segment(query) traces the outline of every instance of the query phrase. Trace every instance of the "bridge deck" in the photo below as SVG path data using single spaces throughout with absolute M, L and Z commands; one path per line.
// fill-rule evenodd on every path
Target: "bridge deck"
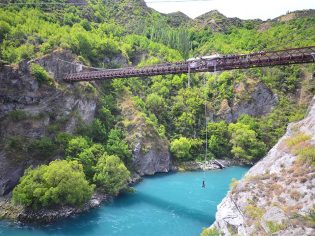
M 173 63 L 167 63 L 158 65 L 148 66 L 140 68 L 132 67 L 116 69 L 111 69 L 99 71 L 80 72 L 80 73 L 69 74 L 65 76 L 64 81 L 70 82 L 100 80 L 119 78 L 140 77 L 160 75 L 189 73 L 222 71 L 227 70 L 252 68 L 257 67 L 266 67 L 280 65 L 311 63 L 315 61 L 315 46 L 311 46 L 309 47 L 297 48 L 275 51 L 251 53 L 252 54 L 227 55 L 221 56 L 211 59 L 198 59 Z

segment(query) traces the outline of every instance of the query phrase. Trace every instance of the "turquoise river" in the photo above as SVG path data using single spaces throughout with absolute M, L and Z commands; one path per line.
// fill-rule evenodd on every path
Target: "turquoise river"
M 219 170 L 203 172 L 189 172 L 166 174 L 160 174 L 153 177 L 147 177 L 142 182 L 135 186 L 135 193 L 130 193 L 122 195 L 110 203 L 103 204 L 100 208 L 94 209 L 87 213 L 57 222 L 53 224 L 45 226 L 29 226 L 21 225 L 4 221 L 0 221 L 0 235 L 7 236 L 25 236 L 70 235 L 109 236 L 113 235 L 126 236 L 174 236 L 178 235 L 183 236 L 192 236 L 199 235 L 203 227 L 209 226 L 214 220 L 217 206 L 227 193 L 232 178 L 240 179 L 246 172 L 249 169 L 245 167 L 230 167 L 223 170 Z M 202 181 L 205 176 L 206 182 L 206 188 L 201 187 Z

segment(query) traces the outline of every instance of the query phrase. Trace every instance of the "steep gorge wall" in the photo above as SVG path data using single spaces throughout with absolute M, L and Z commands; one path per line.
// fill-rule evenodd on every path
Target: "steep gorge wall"
M 89 86 L 84 82 L 69 84 L 62 81 L 64 74 L 82 71 L 82 65 L 75 63 L 75 57 L 70 51 L 58 50 L 41 58 L 28 62 L 24 61 L 17 65 L 2 65 L 0 73 L 0 185 L 0 197 L 10 193 L 28 167 L 48 163 L 57 158 L 63 158 L 63 153 L 57 153 L 47 157 L 34 157 L 31 152 L 26 150 L 25 146 L 28 140 L 37 140 L 44 137 L 53 138 L 56 133 L 56 129 L 61 132 L 74 133 L 79 123 L 89 124 L 94 118 L 98 98 L 96 94 L 88 90 Z M 127 138 L 133 150 L 132 164 L 135 172 L 141 175 L 152 175 L 158 172 L 168 172 L 171 164 L 168 142 L 166 138 L 161 138 L 152 125 L 146 122 L 145 118 L 141 116 L 139 122 L 134 122 L 127 130 Z M 36 63 L 42 66 L 56 82 L 53 86 L 41 84 L 31 75 L 30 63 Z M 123 106 L 129 103 L 128 99 L 122 101 L 122 117 L 131 123 L 138 112 L 134 107 Z M 10 149 L 11 142 L 16 146 Z
M 311 103 L 308 114 L 306 118 L 298 122 L 290 124 L 286 133 L 261 161 L 251 168 L 242 180 L 238 182 L 222 201 L 218 207 L 216 215 L 216 220 L 212 226 L 217 228 L 223 235 L 270 235 L 274 233 L 276 235 L 314 235 L 315 231 L 311 215 L 314 211 L 315 203 L 315 168 L 311 161 L 303 159 L 301 155 L 305 155 L 306 151 L 309 150 L 309 156 L 314 156 L 315 146 L 315 96 Z
M 92 96 L 87 96 L 79 92 L 84 88 L 79 84 L 74 85 L 62 83 L 62 78 L 64 74 L 74 72 L 81 70 L 78 66 L 66 63 L 61 60 L 74 61 L 74 57 L 70 52 L 64 51 L 56 51 L 56 52 L 32 62 L 42 65 L 56 81 L 55 86 L 40 85 L 30 73 L 28 62 L 22 62 L 18 65 L 14 66 L 5 65 L 1 66 L 0 75 L 0 177 L 0 196 L 8 194 L 17 183 L 26 168 L 51 161 L 51 159 L 58 158 L 58 156 L 54 156 L 48 159 L 37 159 L 30 156 L 19 155 L 17 150 L 8 151 L 8 142 L 12 139 L 16 140 L 18 148 L 22 148 L 24 144 L 24 140 L 41 138 L 50 135 L 54 126 L 59 126 L 59 129 L 70 133 L 74 132 L 78 122 L 81 121 L 87 123 L 91 122 L 94 117 L 96 106 L 96 98 Z
M 121 99 L 120 103 L 120 107 L 122 114 L 124 118 L 123 124 L 126 131 L 128 135 L 127 140 L 132 148 L 133 152 L 132 162 L 134 170 L 140 175 L 152 175 L 158 172 L 169 172 L 171 165 L 171 161 L 169 149 L 169 143 L 166 137 L 161 137 L 153 125 L 148 122 L 145 116 L 145 114 L 139 111 L 129 95 L 126 91 Z

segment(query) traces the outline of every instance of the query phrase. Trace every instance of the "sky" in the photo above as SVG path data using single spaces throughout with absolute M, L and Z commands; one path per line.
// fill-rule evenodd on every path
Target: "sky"
M 160 12 L 165 13 L 169 13 L 173 12 L 180 11 L 192 18 L 196 17 L 211 10 L 217 10 L 223 14 L 228 17 L 237 17 L 243 19 L 256 19 L 258 18 L 263 20 L 272 19 L 281 15 L 285 14 L 289 11 L 301 10 L 306 9 L 315 9 L 315 0 L 145 0 L 148 6 Z

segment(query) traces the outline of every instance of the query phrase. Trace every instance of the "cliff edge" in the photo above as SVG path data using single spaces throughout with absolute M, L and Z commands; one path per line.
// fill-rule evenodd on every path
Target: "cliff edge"
M 315 158 L 315 98 L 314 96 L 307 115 L 303 120 L 289 125 L 286 133 L 261 161 L 251 168 L 242 180 L 231 184 L 231 189 L 227 195 L 218 206 L 215 223 L 210 228 L 215 228 L 223 235 L 315 235 L 314 215 L 315 197 L 315 166 L 314 162 Z

